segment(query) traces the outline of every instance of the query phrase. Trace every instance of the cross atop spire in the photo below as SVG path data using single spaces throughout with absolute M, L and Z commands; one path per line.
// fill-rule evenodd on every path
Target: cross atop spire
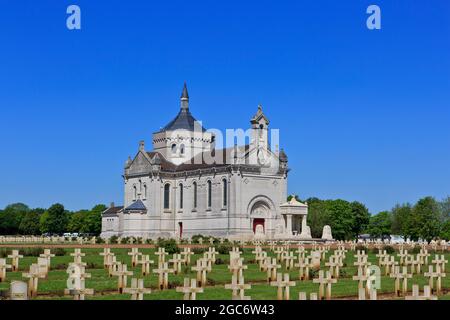
M 181 110 L 188 110 L 189 108 L 189 97 L 188 93 L 187 86 L 186 82 L 184 82 L 184 85 L 181 96 Z

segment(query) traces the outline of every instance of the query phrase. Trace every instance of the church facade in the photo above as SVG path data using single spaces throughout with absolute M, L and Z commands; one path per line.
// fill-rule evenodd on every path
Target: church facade
M 180 109 L 176 117 L 163 128 L 152 135 L 152 151 L 147 151 L 145 143 L 141 141 L 136 155 L 126 161 L 123 177 L 124 181 L 124 206 L 111 206 L 102 215 L 102 237 L 121 236 L 128 236 L 149 238 L 168 237 L 187 238 L 197 234 L 231 238 L 282 238 L 300 236 L 308 238 L 309 229 L 306 225 L 307 205 L 294 201 L 286 202 L 287 196 L 288 160 L 284 151 L 273 150 L 269 145 L 269 121 L 259 105 L 255 115 L 251 118 L 247 144 L 226 148 L 216 148 L 216 134 L 206 130 L 192 115 L 189 106 L 189 96 L 185 83 L 180 100 Z

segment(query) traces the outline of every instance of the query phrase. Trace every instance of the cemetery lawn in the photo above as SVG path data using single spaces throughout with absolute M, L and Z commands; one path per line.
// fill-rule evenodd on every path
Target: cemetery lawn
M 95 292 L 95 296 L 86 296 L 86 300 L 130 300 L 130 294 L 119 294 L 117 290 L 117 277 L 109 277 L 107 270 L 103 268 L 103 257 L 98 254 L 104 250 L 97 248 L 84 248 L 80 245 L 82 252 L 86 254 L 82 260 L 87 263 L 86 272 L 91 274 L 91 278 L 86 279 L 86 288 L 92 288 Z M 153 273 L 144 277 L 141 274 L 141 265 L 131 268 L 131 257 L 127 254 L 132 249 L 118 248 L 110 249 L 116 255 L 117 260 L 127 264 L 129 270 L 134 272 L 133 276 L 128 277 L 128 286 L 130 286 L 131 278 L 144 278 L 145 287 L 152 288 L 152 293 L 144 296 L 145 300 L 179 300 L 183 299 L 183 294 L 176 292 L 175 287 L 182 286 L 184 277 L 196 278 L 196 273 L 191 271 L 190 267 L 183 267 L 183 271 L 180 275 L 169 274 L 169 290 L 157 290 L 158 275 Z M 51 258 L 51 268 L 47 279 L 39 279 L 38 296 L 34 299 L 48 299 L 57 300 L 66 299 L 71 300 L 72 296 L 64 296 L 64 291 L 68 277 L 66 271 L 68 264 L 74 260 L 70 255 L 75 249 L 64 248 L 65 254 Z M 228 268 L 229 254 L 217 254 L 217 263 L 207 275 L 208 284 L 202 293 L 197 294 L 197 300 L 231 300 L 231 290 L 224 289 L 224 285 L 231 282 L 231 274 Z M 243 249 L 244 264 L 249 267 L 244 272 L 245 282 L 252 285 L 251 289 L 246 290 L 246 295 L 251 296 L 251 300 L 272 300 L 277 298 L 277 288 L 266 284 L 266 272 L 261 272 L 251 253 L 253 249 L 247 248 Z M 340 278 L 337 283 L 332 285 L 332 299 L 356 299 L 358 292 L 358 282 L 351 279 L 356 274 L 357 270 L 353 265 L 355 252 L 348 250 Z M 0 290 L 9 290 L 11 280 L 28 281 L 22 277 L 22 272 L 28 271 L 31 264 L 37 261 L 37 256 L 26 256 L 20 260 L 18 272 L 7 271 L 6 281 L 0 283 Z M 292 301 L 298 299 L 298 291 L 306 292 L 308 296 L 312 292 L 318 292 L 319 284 L 312 283 L 312 278 L 308 281 L 299 281 L 297 267 L 290 272 L 290 279 L 296 282 L 296 286 L 290 288 Z M 404 299 L 394 297 L 394 279 L 381 276 L 381 288 L 378 292 L 378 299 Z M 429 269 L 424 267 L 421 275 L 414 275 L 408 282 L 408 291 L 411 292 L 412 284 L 418 284 L 423 291 L 423 285 L 428 285 L 428 279 L 422 275 Z M 443 277 L 442 282 L 443 294 L 438 299 L 450 300 L 450 277 Z M 158 261 L 153 248 L 140 248 L 139 252 L 150 255 L 151 260 Z M 378 259 L 373 251 L 369 249 L 369 261 L 374 265 L 378 265 Z M 16 248 L 12 244 L 10 248 L 0 248 L 0 257 Z M 196 254 L 192 256 L 191 266 L 195 265 L 195 261 L 204 255 Z M 330 250 L 327 254 L 326 262 L 334 250 Z M 435 255 L 430 249 L 430 262 Z M 328 270 L 322 261 L 321 270 Z M 269 256 L 275 257 L 273 252 L 267 250 Z M 449 264 L 447 264 L 445 273 L 449 274 Z M 288 273 L 283 267 L 278 272 Z M 450 254 L 444 255 L 449 261 Z M 170 259 L 172 255 L 167 255 L 166 260 Z M 153 264 L 151 270 L 157 268 Z M 54 246 L 51 253 L 55 251 Z M 395 253 L 397 262 L 399 260 Z

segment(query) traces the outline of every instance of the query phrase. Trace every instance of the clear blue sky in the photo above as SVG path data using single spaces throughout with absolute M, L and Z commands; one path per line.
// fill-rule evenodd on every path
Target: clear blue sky
M 178 111 L 180 93 L 184 80 L 188 82 L 191 112 L 209 128 L 247 128 L 259 102 L 263 105 L 272 127 L 280 129 L 281 143 L 290 159 L 289 193 L 296 193 L 301 197 L 340 198 L 364 202 L 373 213 L 390 208 L 397 202 L 413 202 L 427 194 L 441 199 L 450 193 L 450 1 L 409 0 L 224 1 L 180 1 L 4 0 L 0 12 L 0 207 L 19 201 L 34 207 L 45 207 L 59 201 L 71 210 L 91 207 L 96 203 L 123 202 L 122 168 L 128 155 L 134 155 L 141 139 L 151 142 L 151 134 L 172 119 Z M 66 27 L 66 7 L 71 4 L 80 5 L 82 12 L 82 31 L 69 31 Z M 366 28 L 366 7 L 378 3 L 382 12 L 382 30 L 372 32 Z

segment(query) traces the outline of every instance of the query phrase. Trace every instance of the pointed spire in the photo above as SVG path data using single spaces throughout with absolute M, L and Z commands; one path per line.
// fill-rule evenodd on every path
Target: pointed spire
M 181 96 L 181 110 L 188 110 L 189 108 L 189 97 L 188 93 L 187 86 L 186 82 L 184 82 L 184 85 Z
M 189 97 L 187 89 L 187 84 L 185 80 L 184 85 L 181 97 L 183 99 L 189 99 Z

